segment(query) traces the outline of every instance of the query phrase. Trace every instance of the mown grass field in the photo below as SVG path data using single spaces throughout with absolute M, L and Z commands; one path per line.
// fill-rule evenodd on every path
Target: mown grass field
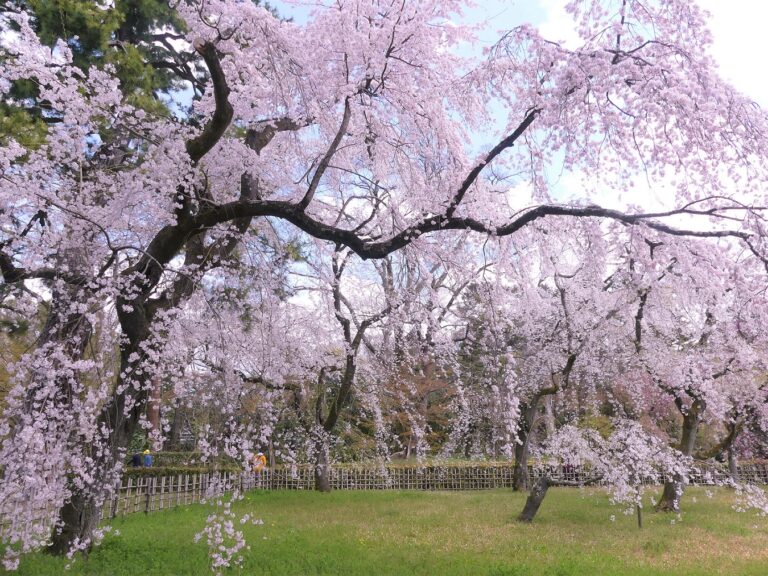
M 235 506 L 238 512 L 253 512 L 265 524 L 244 526 L 251 549 L 246 553 L 243 569 L 226 570 L 224 574 L 271 575 L 492 575 L 496 576 L 637 575 L 768 576 L 768 519 L 731 510 L 732 494 L 723 488 L 708 499 L 704 489 L 691 488 L 685 495 L 682 518 L 646 511 L 643 530 L 637 528 L 634 515 L 625 516 L 598 490 L 552 489 L 533 525 L 522 525 L 513 520 L 524 503 L 524 496 L 505 490 L 481 492 L 337 492 L 328 495 L 311 492 L 253 492 Z M 200 530 L 211 507 L 202 504 L 148 515 L 138 514 L 113 521 L 121 536 L 108 536 L 87 560 L 77 559 L 67 574 L 110 575 L 210 575 L 205 544 L 193 542 L 194 534 Z M 31 576 L 65 573 L 65 561 L 40 554 L 23 560 L 19 574 Z

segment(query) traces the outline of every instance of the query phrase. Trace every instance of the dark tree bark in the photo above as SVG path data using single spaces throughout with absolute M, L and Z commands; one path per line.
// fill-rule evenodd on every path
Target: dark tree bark
M 549 476 L 546 474 L 541 474 L 534 482 L 529 493 L 523 510 L 517 518 L 518 521 L 528 523 L 532 522 L 545 498 L 550 486 L 559 486 L 580 487 L 596 483 L 602 479 L 602 475 L 597 475 L 580 482 L 571 481 Z
M 62 287 L 57 287 L 53 290 L 49 312 L 38 343 L 39 350 L 46 354 L 53 350 L 60 350 L 66 357 L 76 360 L 83 358 L 92 334 L 92 326 L 84 314 L 72 311 L 74 305 L 83 300 L 79 288 L 72 284 L 66 284 Z M 76 492 L 70 502 L 66 502 L 60 513 L 63 524 L 62 532 L 66 535 L 70 525 L 77 531 L 76 525 L 88 525 L 90 530 L 96 527 L 99 517 L 94 518 L 94 510 L 80 502 Z M 69 378 L 56 377 L 56 396 L 47 398 L 49 402 L 54 402 L 65 412 L 72 409 L 75 392 Z M 88 266 L 86 254 L 81 250 L 72 248 L 64 251 L 57 256 L 58 266 L 82 273 Z M 27 408 L 31 414 L 37 410 L 34 398 L 37 387 L 33 381 L 27 393 Z M 55 546 L 60 534 L 55 534 L 53 538 L 54 544 L 48 549 L 54 553 L 58 552 Z
M 702 400 L 695 398 L 688 409 L 684 411 L 680 399 L 676 400 L 676 404 L 683 414 L 683 425 L 679 449 L 685 456 L 693 456 L 698 428 L 706 405 Z M 656 505 L 656 510 L 664 512 L 679 512 L 681 499 L 685 488 L 685 477 L 677 474 L 671 478 L 665 481 L 661 498 Z
M 184 412 L 180 405 L 175 408 L 167 443 L 168 449 L 172 451 L 176 451 L 180 450 L 181 440 L 181 434 L 184 422 Z
M 101 505 L 94 499 L 82 493 L 77 493 L 65 504 L 59 512 L 62 528 L 54 533 L 51 543 L 47 549 L 49 553 L 56 555 L 65 555 L 70 551 L 74 542 L 88 538 L 98 526 L 101 516 Z M 90 547 L 85 550 L 86 554 Z
M 528 469 L 528 462 L 531 434 L 535 418 L 539 403 L 539 395 L 535 395 L 529 403 L 523 403 L 520 408 L 521 413 L 521 417 L 518 424 L 517 435 L 517 442 L 515 446 L 515 458 L 513 470 L 512 487 L 514 491 L 525 491 L 529 489 L 530 481 Z
M 100 521 L 103 501 L 114 484 L 113 473 L 123 460 L 141 415 L 145 409 L 149 387 L 145 370 L 140 377 L 134 376 L 126 387 L 124 375 L 118 378 L 118 388 L 126 388 L 123 393 L 114 395 L 104 408 L 99 419 L 99 429 L 106 432 L 108 442 L 91 456 L 96 460 L 95 477 L 91 485 L 84 490 L 71 483 L 72 498 L 59 511 L 60 530 L 54 532 L 48 551 L 55 554 L 63 554 L 71 550 L 76 543 L 84 543 L 86 553 L 90 547 L 93 531 Z M 142 305 L 130 313 L 131 319 L 121 318 L 121 324 L 134 330 L 125 331 L 129 341 L 121 350 L 121 375 L 132 374 L 138 364 L 140 345 L 149 340 L 149 328 Z
M 114 473 L 120 466 L 142 414 L 147 408 L 151 364 L 147 358 L 147 349 L 158 347 L 157 336 L 152 329 L 157 312 L 173 309 L 188 298 L 196 289 L 195 281 L 185 274 L 175 282 L 157 299 L 151 299 L 152 292 L 161 279 L 165 265 L 186 247 L 185 264 L 196 263 L 201 274 L 227 259 L 237 244 L 238 238 L 218 241 L 205 245 L 207 230 L 189 225 L 192 214 L 191 195 L 183 190 L 178 190 L 181 206 L 177 211 L 175 224 L 166 226 L 157 233 L 135 265 L 124 271 L 123 275 L 134 284 L 135 292 L 127 297 L 118 297 L 116 303 L 117 314 L 125 339 L 120 348 L 120 369 L 113 396 L 107 401 L 99 417 L 98 428 L 105 436 L 93 454 L 86 454 L 95 460 L 93 481 L 88 488 L 80 489 L 74 481 L 70 481 L 71 498 L 59 511 L 59 529 L 54 532 L 48 551 L 55 554 L 67 553 L 79 542 L 89 550 L 93 532 L 100 520 L 102 503 L 114 482 Z M 187 150 L 193 162 L 199 161 L 221 138 L 232 119 L 232 108 L 228 101 L 229 90 L 214 45 L 208 42 L 194 46 L 204 59 L 210 73 L 216 105 L 215 111 L 199 135 L 187 142 Z M 250 217 L 235 217 L 228 219 L 236 234 L 244 234 L 250 223 Z M 241 200 L 252 201 L 257 193 L 245 177 L 241 179 Z M 13 270 L 4 257 L 3 275 L 6 281 Z M 91 451 L 93 447 L 87 446 L 83 451 Z
M 322 492 L 331 492 L 330 473 L 330 438 L 342 413 L 349 399 L 354 381 L 356 369 L 355 358 L 354 354 L 347 354 L 345 366 L 339 388 L 332 400 L 327 415 L 323 413 L 324 406 L 326 402 L 325 395 L 322 391 L 315 405 L 315 422 L 316 430 L 312 433 L 316 436 L 314 442 L 315 458 L 315 490 Z M 321 369 L 318 384 L 321 389 L 325 386 L 324 381 L 325 369 Z
M 570 352 L 562 369 L 551 374 L 553 385 L 539 390 L 528 402 L 524 402 L 521 406 L 521 416 L 518 422 L 517 434 L 518 442 L 515 447 L 515 463 L 513 469 L 513 489 L 519 491 L 528 489 L 530 482 L 528 471 L 528 461 L 530 442 L 535 420 L 539 407 L 541 397 L 551 397 L 569 385 L 570 377 L 578 357 L 576 353 Z M 560 288 L 561 302 L 567 319 L 566 295 L 564 289 Z M 572 350 L 569 322 L 566 322 L 568 334 L 569 350 Z
M 736 453 L 732 446 L 727 449 L 728 463 L 729 475 L 732 480 L 736 482 L 739 482 L 738 464 L 737 460 Z
M 549 479 L 543 474 L 534 482 L 529 493 L 523 510 L 518 517 L 518 521 L 528 523 L 532 522 L 538 511 L 546 495 L 550 485 Z
M 326 493 L 331 492 L 331 477 L 330 454 L 330 447 L 326 433 L 322 433 L 320 438 L 315 442 L 315 466 L 314 470 L 315 488 L 317 491 Z
M 521 417 L 519 421 L 517 430 L 518 442 L 515 447 L 515 462 L 513 470 L 513 489 L 517 491 L 528 489 L 530 483 L 528 471 L 528 459 L 530 440 L 541 397 L 551 397 L 569 385 L 570 377 L 578 357 L 578 352 L 574 350 L 574 337 L 572 332 L 566 288 L 556 280 L 560 303 L 563 313 L 568 354 L 565 362 L 561 369 L 551 374 L 551 385 L 540 389 L 529 400 L 521 405 Z

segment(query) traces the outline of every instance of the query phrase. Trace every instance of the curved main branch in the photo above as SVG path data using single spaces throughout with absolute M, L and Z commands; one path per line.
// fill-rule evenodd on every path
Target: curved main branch
M 186 149 L 194 164 L 204 157 L 216 144 L 221 138 L 231 122 L 233 115 L 233 108 L 228 99 L 230 92 L 215 46 L 210 42 L 202 42 L 196 41 L 194 46 L 205 62 L 211 76 L 213 87 L 215 103 L 214 113 L 200 134 L 186 143 Z

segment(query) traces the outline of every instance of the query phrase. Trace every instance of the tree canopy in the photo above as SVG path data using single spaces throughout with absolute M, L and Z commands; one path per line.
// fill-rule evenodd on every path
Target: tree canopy
M 321 478 L 329 463 L 329 446 L 354 401 L 376 425 L 375 452 L 386 453 L 386 406 L 397 405 L 417 452 L 426 444 L 430 397 L 452 387 L 453 445 L 490 418 L 494 451 L 510 454 L 526 442 L 543 397 L 606 403 L 621 420 L 615 440 L 599 446 L 614 453 L 647 406 L 670 406 L 683 422 L 677 452 L 681 462 L 695 455 L 696 430 L 704 422 L 725 426 L 732 446 L 737 428 L 765 429 L 765 296 L 768 250 L 764 228 L 768 174 L 768 117 L 719 77 L 708 50 L 710 39 L 703 12 L 688 0 L 594 0 L 569 2 L 582 43 L 569 49 L 526 25 L 505 32 L 483 57 L 467 57 L 459 48 L 474 38 L 458 0 L 319 2 L 305 25 L 283 20 L 268 5 L 234 0 L 131 1 L 13 0 L 0 7 L 0 304 L 4 323 L 37 316 L 43 302 L 47 313 L 32 345 L 15 364 L 0 427 L 0 519 L 8 519 L 6 565 L 13 566 L 19 554 L 42 546 L 61 553 L 93 544 L 104 500 L 114 490 L 134 434 L 148 428 L 161 443 L 162 427 L 152 423 L 151 406 L 166 402 L 178 410 L 202 403 L 210 410 L 199 441 L 209 454 L 223 452 L 245 464 L 280 425 L 305 434 Z M 676 508 L 683 478 L 676 478 L 670 505 Z M 642 424 L 660 437 L 660 420 Z M 477 133 L 494 140 L 477 150 Z

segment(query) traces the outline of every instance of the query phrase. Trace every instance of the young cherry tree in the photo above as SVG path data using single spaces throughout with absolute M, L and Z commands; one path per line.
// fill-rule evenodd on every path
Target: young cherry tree
M 418 251 L 427 233 L 444 243 L 461 231 L 497 237 L 512 236 L 539 219 L 596 217 L 671 235 L 730 237 L 764 259 L 761 192 L 766 182 L 766 116 L 719 79 L 707 50 L 709 37 L 702 13 L 688 0 L 594 0 L 570 3 L 582 42 L 570 49 L 543 38 L 529 25 L 507 32 L 485 58 L 474 60 L 457 56 L 456 46 L 472 36 L 461 20 L 462 1 L 432 0 L 383 6 L 370 0 L 319 4 L 307 24 L 285 23 L 255 3 L 226 0 L 177 2 L 131 31 L 116 26 L 81 38 L 47 25 L 46 4 L 13 0 L 0 7 L 0 95 L 3 107 L 26 115 L 35 126 L 34 138 L 11 133 L 0 138 L 0 299 L 20 301 L 31 287 L 42 285 L 51 305 L 43 336 L 19 365 L 0 429 L 3 517 L 17 519 L 7 538 L 9 555 L 47 545 L 56 554 L 90 545 L 104 499 L 119 476 L 125 452 L 163 370 L 166 341 L 189 299 L 219 270 L 249 260 L 253 246 L 242 240 L 272 233 L 283 241 L 293 233 L 343 246 L 365 259 L 380 259 L 409 245 Z M 168 106 L 151 106 L 136 97 L 136 79 L 112 60 L 89 61 L 86 54 L 131 54 L 177 72 L 176 82 L 188 82 L 196 96 L 190 107 L 181 92 L 155 93 L 151 81 L 140 91 L 154 103 L 167 98 Z M 637 173 L 669 190 L 669 205 L 653 212 L 596 205 L 632 185 Z M 87 352 L 97 312 L 112 316 L 118 358 L 106 363 Z M 86 22 L 119 22 L 121 4 L 70 1 L 62 10 L 87 10 Z M 569 201 L 547 176 L 553 167 L 588 177 L 584 194 Z M 474 130 L 496 135 L 496 142 L 478 155 L 467 143 Z M 506 201 L 520 189 L 532 193 L 532 203 Z M 505 106 L 503 121 L 490 113 L 492 100 Z
M 645 432 L 638 423 L 628 420 L 615 421 L 612 434 L 606 440 L 594 430 L 567 425 L 558 430 L 554 437 L 549 439 L 543 451 L 546 460 L 540 465 L 541 470 L 518 519 L 523 522 L 532 522 L 550 486 L 582 486 L 599 482 L 608 488 L 612 503 L 627 506 L 626 512 L 637 511 L 638 526 L 642 528 L 642 497 L 647 483 L 659 483 L 665 476 L 685 474 L 689 468 L 689 461 L 658 438 Z M 563 477 L 563 469 L 577 466 L 588 471 L 589 476 L 578 481 Z
M 330 292 L 333 314 L 341 329 L 343 337 L 341 341 L 341 366 L 330 366 L 330 370 L 339 370 L 338 385 L 331 389 L 327 382 L 329 367 L 325 366 L 321 367 L 317 378 L 317 389 L 314 400 L 314 418 L 310 430 L 314 459 L 315 489 L 326 493 L 331 490 L 330 447 L 331 437 L 342 417 L 342 413 L 348 408 L 350 397 L 356 385 L 356 377 L 361 353 L 364 349 L 363 342 L 369 329 L 385 318 L 398 303 L 390 301 L 382 303 L 378 308 L 371 310 L 371 297 L 375 289 L 365 289 L 367 303 L 358 298 L 348 295 L 349 289 L 343 286 L 344 273 L 352 256 L 351 251 L 344 251 L 337 247 L 332 256 L 332 272 Z M 369 334 L 368 346 L 372 347 Z
M 728 448 L 735 437 L 748 402 L 740 396 L 745 393 L 759 402 L 765 342 L 759 320 L 745 308 L 754 306 L 765 288 L 749 281 L 754 272 L 749 263 L 742 263 L 739 271 L 731 259 L 731 246 L 717 248 L 693 243 L 675 247 L 673 241 L 655 242 L 644 239 L 648 249 L 635 251 L 630 264 L 628 288 L 636 290 L 637 300 L 633 318 L 628 319 L 627 326 L 631 331 L 635 354 L 626 361 L 631 372 L 626 376 L 636 384 L 636 398 L 642 403 L 644 384 L 654 387 L 677 409 L 679 420 L 678 450 L 687 457 L 707 460 Z M 657 508 L 667 511 L 678 511 L 685 483 L 685 476 L 674 476 L 667 480 Z M 699 428 L 707 424 L 722 425 L 721 438 L 705 450 L 699 449 Z
M 467 287 L 478 273 L 473 264 L 459 265 L 468 250 L 460 241 L 448 247 L 424 241 L 419 251 L 407 249 L 374 265 L 376 275 L 370 274 L 370 267 L 361 266 L 350 253 L 336 254 L 331 283 L 332 309 L 350 341 L 344 348 L 354 351 L 356 367 L 365 369 L 365 386 L 353 386 L 361 399 L 365 399 L 366 408 L 374 417 L 377 456 L 388 458 L 390 450 L 383 438 L 388 435 L 383 411 L 396 414 L 398 422 L 393 424 L 407 435 L 405 454 L 422 456 L 428 448 L 425 438 L 428 428 L 427 416 L 431 395 L 448 389 L 446 373 L 455 354 L 455 342 L 446 318 Z M 343 385 L 346 368 L 338 373 L 343 384 L 329 399 L 328 404 L 342 406 L 352 387 Z M 315 414 L 320 417 L 325 411 L 321 410 Z M 349 271 L 342 279 L 345 268 Z
M 514 350 L 516 387 L 520 402 L 520 417 L 516 429 L 515 466 L 513 486 L 517 491 L 529 489 L 528 458 L 534 426 L 539 414 L 541 401 L 568 389 L 573 381 L 593 387 L 596 381 L 610 378 L 615 368 L 610 360 L 615 354 L 609 334 L 616 311 L 625 305 L 624 293 L 605 290 L 603 279 L 607 275 L 610 252 L 610 234 L 593 221 L 585 220 L 567 234 L 557 226 L 542 226 L 535 231 L 547 237 L 547 242 L 532 242 L 536 249 L 527 251 L 526 244 L 514 241 L 519 255 L 512 278 L 520 289 L 512 304 L 518 350 Z
M 617 373 L 616 346 L 622 325 L 617 314 L 631 302 L 624 291 L 608 288 L 604 280 L 612 271 L 612 232 L 602 227 L 599 222 L 585 219 L 566 230 L 551 221 L 519 233 L 515 238 L 501 240 L 489 275 L 471 294 L 479 301 L 467 310 L 473 321 L 468 322 L 465 341 L 469 343 L 468 365 L 462 368 L 463 393 L 459 398 L 466 405 L 453 434 L 465 434 L 482 426 L 490 430 L 495 426 L 503 433 L 515 462 L 513 485 L 518 490 L 529 489 L 528 456 L 536 427 L 540 421 L 542 400 L 567 391 L 573 386 L 594 390 L 600 382 L 608 381 Z M 508 411 L 498 414 L 488 405 L 495 397 L 494 388 L 503 388 L 514 397 L 516 406 L 512 420 Z M 490 368 L 491 386 L 476 393 L 477 366 Z M 499 416 L 493 427 L 485 421 Z

